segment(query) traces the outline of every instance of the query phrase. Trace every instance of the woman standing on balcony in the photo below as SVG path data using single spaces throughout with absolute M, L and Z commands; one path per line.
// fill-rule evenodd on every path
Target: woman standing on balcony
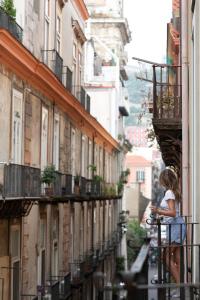
M 159 179 L 160 183 L 165 189 L 165 194 L 160 204 L 160 207 L 151 206 L 152 213 L 155 213 L 163 217 L 162 223 L 171 225 L 167 225 L 167 239 L 170 243 L 170 246 L 166 254 L 166 263 L 176 282 L 180 282 L 180 246 L 183 242 L 185 238 L 186 231 L 186 227 L 183 219 L 180 215 L 180 208 L 179 210 L 181 196 L 180 194 L 177 176 L 176 176 L 175 172 L 168 168 L 167 168 L 161 172 Z

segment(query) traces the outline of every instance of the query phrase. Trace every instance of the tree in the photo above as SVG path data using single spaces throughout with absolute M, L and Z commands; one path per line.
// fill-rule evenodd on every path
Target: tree
M 129 268 L 135 260 L 140 250 L 140 249 L 144 242 L 144 238 L 146 237 L 146 230 L 142 228 L 137 220 L 131 220 L 128 225 L 128 230 L 126 236 L 127 237 L 127 241 L 130 240 L 132 241 L 132 245 L 134 245 L 134 248 L 130 247 L 127 247 L 127 256 L 128 264 Z
M 1 2 L 1 6 L 5 11 L 6 13 L 14 19 L 16 19 L 16 10 L 14 6 L 13 0 L 4 0 Z

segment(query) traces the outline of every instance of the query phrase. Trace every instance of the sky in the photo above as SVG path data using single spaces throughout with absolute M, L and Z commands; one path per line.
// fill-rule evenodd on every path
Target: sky
M 127 17 L 130 29 L 132 33 L 132 41 L 126 47 L 126 51 L 128 52 L 129 60 L 129 64 L 135 64 L 131 58 L 132 56 L 137 57 L 160 63 L 165 61 L 166 52 L 167 24 L 170 20 L 172 15 L 172 0 L 124 0 L 124 16 Z

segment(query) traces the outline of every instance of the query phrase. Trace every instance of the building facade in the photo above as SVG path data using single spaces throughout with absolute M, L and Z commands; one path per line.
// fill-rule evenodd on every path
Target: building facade
M 88 40 L 86 46 L 86 73 L 85 81 L 87 90 L 91 98 L 91 113 L 107 130 L 116 140 L 120 134 L 120 136 L 124 135 L 124 117 L 129 116 L 129 104 L 128 93 L 125 87 L 124 81 L 128 79 L 125 69 L 125 66 L 127 62 L 127 55 L 124 49 L 125 45 L 131 41 L 131 35 L 127 21 L 123 15 L 123 1 L 105 1 L 87 0 L 86 2 L 90 16 L 87 22 L 87 34 Z
M 16 22 L 2 9 L 0 9 L 0 46 L 1 50 L 0 65 L 0 128 L 2 133 L 0 139 L 1 148 L 0 153 L 0 237 L 1 241 L 0 256 L 1 277 L 0 282 L 0 292 L 4 300 L 33 299 L 57 299 L 58 295 L 64 299 L 84 299 L 94 299 L 98 292 L 91 275 L 96 270 L 106 273 L 104 284 L 112 281 L 115 271 L 115 258 L 120 252 L 121 229 L 118 220 L 121 207 L 121 197 L 117 195 L 116 186 L 121 170 L 119 162 L 120 150 L 117 142 L 90 113 L 90 98 L 83 85 L 84 61 L 85 23 L 89 15 L 83 0 L 59 1 L 16 1 Z M 48 178 L 44 180 L 44 173 Z

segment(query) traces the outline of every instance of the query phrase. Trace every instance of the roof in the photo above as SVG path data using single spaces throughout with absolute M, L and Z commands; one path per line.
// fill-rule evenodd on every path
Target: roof
M 136 167 L 151 167 L 152 164 L 151 161 L 148 160 L 141 156 L 137 155 L 127 155 L 126 158 L 126 163 L 127 167 L 131 166 Z

